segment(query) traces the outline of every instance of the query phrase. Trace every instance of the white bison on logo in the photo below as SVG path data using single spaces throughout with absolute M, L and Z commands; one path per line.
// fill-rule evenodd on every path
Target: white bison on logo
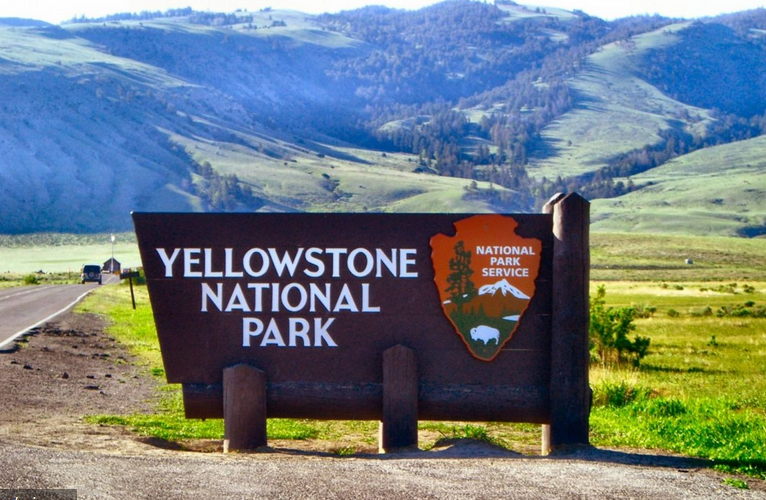
M 470 330 L 472 340 L 477 341 L 482 340 L 486 346 L 490 341 L 490 340 L 494 340 L 496 345 L 500 344 L 499 343 L 499 339 L 500 331 L 492 327 L 484 325 L 480 325 L 475 327 Z

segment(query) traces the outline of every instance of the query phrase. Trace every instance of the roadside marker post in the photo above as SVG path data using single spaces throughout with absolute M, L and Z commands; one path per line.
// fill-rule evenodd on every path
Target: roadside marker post
M 132 306 L 135 311 L 136 305 L 134 294 L 133 282 L 132 279 L 137 278 L 141 275 L 138 271 L 133 271 L 128 269 L 124 272 L 120 272 L 120 280 L 128 279 L 129 281 L 130 290 L 131 294 Z

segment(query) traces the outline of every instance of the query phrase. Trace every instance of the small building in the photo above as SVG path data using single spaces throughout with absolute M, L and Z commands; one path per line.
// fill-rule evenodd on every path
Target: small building
M 102 268 L 102 272 L 106 272 L 114 274 L 117 273 L 118 275 L 121 271 L 121 266 L 120 262 L 113 258 L 111 258 L 104 263 Z

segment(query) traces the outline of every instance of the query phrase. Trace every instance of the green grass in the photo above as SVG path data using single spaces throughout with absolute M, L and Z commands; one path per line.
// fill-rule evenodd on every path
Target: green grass
M 419 430 L 428 430 L 437 432 L 440 436 L 435 442 L 426 444 L 425 448 L 430 449 L 441 444 L 447 444 L 456 440 L 467 439 L 484 442 L 492 445 L 506 448 L 510 448 L 508 426 L 503 424 L 502 427 L 507 427 L 506 432 L 503 432 L 498 429 L 498 424 L 487 424 L 487 425 L 472 423 L 468 424 L 449 422 L 421 422 L 419 425 Z M 535 434 L 539 434 L 539 429 L 536 429 Z
M 19 286 L 57 285 L 66 284 L 75 284 L 80 283 L 79 278 L 79 273 L 26 273 L 22 274 L 20 273 L 6 272 L 0 275 L 0 289 Z
M 121 343 L 129 348 L 131 352 L 139 356 L 155 374 L 164 374 L 161 355 L 146 286 L 133 286 L 137 308 L 133 310 L 128 286 L 105 286 L 100 288 L 77 306 L 75 312 L 100 314 L 109 318 L 111 323 L 107 331 Z
M 41 270 L 59 277 L 76 282 L 82 265 L 88 263 L 101 264 L 112 257 L 112 247 L 109 233 L 91 234 L 35 233 L 22 235 L 0 235 L 0 283 L 3 276 L 9 277 L 13 275 L 28 274 Z M 125 267 L 137 267 L 141 263 L 134 233 L 117 233 L 114 245 L 114 257 Z
M 167 441 L 174 442 L 192 439 L 222 439 L 224 432 L 223 420 L 219 419 L 203 420 L 193 420 L 184 418 L 182 397 L 180 391 L 172 387 L 161 401 L 155 414 L 139 414 L 128 416 L 100 415 L 87 417 L 86 421 L 96 424 L 125 426 L 140 435 L 159 438 Z M 269 419 L 267 423 L 267 433 L 270 439 L 304 440 L 320 436 L 321 432 L 320 428 L 309 421 L 286 419 Z
M 723 480 L 723 484 L 724 484 L 740 489 L 749 489 L 749 486 L 747 482 L 741 479 L 737 478 L 726 478 Z
M 660 449 L 708 459 L 713 463 L 766 479 L 766 341 L 766 319 L 747 317 L 719 317 L 715 314 L 698 314 L 704 310 L 718 311 L 724 306 L 749 302 L 755 306 L 766 305 L 766 282 L 751 282 L 746 293 L 744 284 L 680 284 L 612 282 L 606 284 L 608 302 L 614 306 L 645 304 L 658 308 L 652 317 L 636 320 L 636 334 L 651 337 L 650 351 L 638 370 L 620 370 L 596 367 L 591 369 L 591 385 L 594 390 L 594 407 L 591 416 L 591 438 L 594 444 L 602 446 Z M 679 316 L 671 317 L 666 312 L 671 309 L 679 311 Z
M 690 236 L 631 233 L 606 233 L 592 232 L 591 237 L 591 279 L 599 280 L 691 282 L 710 281 L 766 281 L 766 238 L 753 239 L 707 236 Z M 692 259 L 693 265 L 686 264 L 686 259 Z

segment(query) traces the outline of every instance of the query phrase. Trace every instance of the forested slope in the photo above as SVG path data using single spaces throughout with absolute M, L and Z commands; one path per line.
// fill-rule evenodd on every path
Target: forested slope
M 128 229 L 130 210 L 238 211 L 265 210 L 359 211 L 534 211 L 557 191 L 576 191 L 591 199 L 632 200 L 659 187 L 651 172 L 686 155 L 691 163 L 713 161 L 718 156 L 689 153 L 728 144 L 742 152 L 735 161 L 756 156 L 764 144 L 756 140 L 766 129 L 766 71 L 765 48 L 766 18 L 763 9 L 699 21 L 644 16 L 607 22 L 578 11 L 525 7 L 506 1 L 453 0 L 415 11 L 375 7 L 318 16 L 275 10 L 200 13 L 189 9 L 116 15 L 101 19 L 76 19 L 59 27 L 28 20 L 0 20 L 1 143 L 4 155 L 0 160 L 0 232 L 68 231 L 85 232 Z M 750 215 L 719 230 L 744 235 L 763 233 L 755 206 Z M 622 219 L 612 227 L 633 228 L 618 209 L 598 214 L 598 221 Z M 730 168 L 760 180 L 761 173 L 737 163 L 712 166 L 723 174 Z M 717 204 L 702 217 L 714 217 L 725 208 Z M 594 210 L 617 205 L 597 202 Z

